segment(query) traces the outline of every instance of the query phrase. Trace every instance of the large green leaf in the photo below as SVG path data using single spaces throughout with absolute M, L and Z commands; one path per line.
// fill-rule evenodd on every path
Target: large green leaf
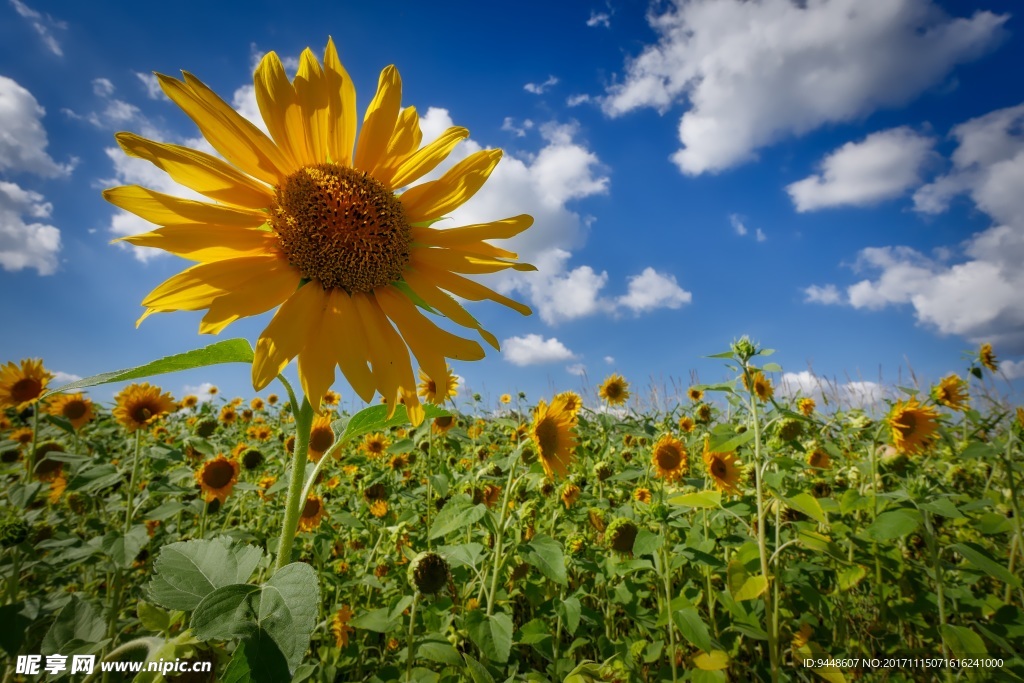
M 102 538 L 101 546 L 105 554 L 118 566 L 124 568 L 130 567 L 141 550 L 150 540 L 145 525 L 134 525 L 126 535 L 119 531 L 111 531 Z
M 332 425 L 336 431 L 340 433 L 340 441 L 348 441 L 358 438 L 372 432 L 382 431 L 391 427 L 407 425 L 409 421 L 405 405 L 398 405 L 391 419 L 387 418 L 388 406 L 379 404 L 365 408 L 348 418 L 335 421 Z M 451 413 L 430 403 L 422 405 L 427 419 L 432 419 L 437 417 L 450 416 Z
M 675 505 L 698 508 L 716 508 L 721 506 L 721 492 L 713 490 L 706 490 L 698 492 L 678 495 L 669 498 L 669 503 Z
M 960 554 L 972 564 L 991 576 L 1004 582 L 1015 588 L 1021 588 L 1021 580 L 995 560 L 984 548 L 977 544 L 965 542 L 952 544 L 950 549 Z
M 513 624 L 510 616 L 504 613 L 496 613 L 489 616 L 480 610 L 475 610 L 468 613 L 465 618 L 465 626 L 471 639 L 486 657 L 496 662 L 503 663 L 508 661 L 512 642 Z
M 710 652 L 714 647 L 707 627 L 695 608 L 687 608 L 676 611 L 673 615 L 676 624 L 685 638 L 695 646 L 706 652 Z
M 99 374 L 69 383 L 48 392 L 43 397 L 53 394 L 74 391 L 98 385 L 144 378 L 186 370 L 231 362 L 252 363 L 254 355 L 251 345 L 247 340 L 238 338 L 221 341 L 205 347 L 169 356 L 137 367 Z
M 882 542 L 906 536 L 916 530 L 922 520 L 921 513 L 915 509 L 907 508 L 901 508 L 881 513 L 870 526 L 865 529 L 865 534 L 871 539 Z
M 430 534 L 431 539 L 441 538 L 449 534 L 477 521 L 486 514 L 486 507 L 482 504 L 473 505 L 471 497 L 466 494 L 460 494 L 451 498 L 441 510 L 435 519 L 431 527 Z
M 222 683 L 277 683 L 291 679 L 286 659 L 272 639 L 264 631 L 238 644 L 227 667 L 219 680 Z
M 45 655 L 60 654 L 84 653 L 101 649 L 105 643 L 106 624 L 99 611 L 89 603 L 81 599 L 76 595 L 72 595 L 71 599 L 60 611 L 44 637 L 39 652 Z
M 212 540 L 195 540 L 170 544 L 162 548 L 154 563 L 156 575 L 148 585 L 147 590 L 152 601 L 166 608 L 186 611 L 195 609 L 203 598 L 218 588 L 246 582 L 262 558 L 262 550 L 254 546 L 232 545 L 230 539 L 220 538 Z
M 783 499 L 792 508 L 822 524 L 827 523 L 824 513 L 818 500 L 808 493 L 804 492 Z
M 524 557 L 527 562 L 536 567 L 548 578 L 561 585 L 567 585 L 567 578 L 563 553 L 561 544 L 546 535 L 536 535 L 528 545 L 529 550 Z

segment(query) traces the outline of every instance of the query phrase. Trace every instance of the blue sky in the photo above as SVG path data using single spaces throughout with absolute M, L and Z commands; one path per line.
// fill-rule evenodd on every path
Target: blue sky
M 149 229 L 101 200 L 101 188 L 135 182 L 178 194 L 159 172 L 114 150 L 114 132 L 127 129 L 162 141 L 203 145 L 193 124 L 155 88 L 151 73 L 192 72 L 246 115 L 256 111 L 251 85 L 254 63 L 270 49 L 292 64 L 306 45 L 320 56 L 330 34 L 366 108 L 382 68 L 395 63 L 403 79 L 403 104 L 417 106 L 427 140 L 454 122 L 472 133 L 453 161 L 478 148 L 501 147 L 506 155 L 483 191 L 452 215 L 451 226 L 531 212 L 537 221 L 513 246 L 540 271 L 486 281 L 533 306 L 529 319 L 492 304 L 472 304 L 471 311 L 503 341 L 503 351 L 454 369 L 492 404 L 501 392 L 524 390 L 533 401 L 556 390 L 593 388 L 611 371 L 623 373 L 641 396 L 685 391 L 695 371 L 703 382 L 722 379 L 721 364 L 704 358 L 743 333 L 775 349 L 791 385 L 812 389 L 815 377 L 836 381 L 854 399 L 908 377 L 908 367 L 925 383 L 964 368 L 961 352 L 990 340 L 1003 364 L 1005 393 L 1024 376 L 1024 44 L 1019 6 L 1007 0 L 965 4 L 930 0 L 816 0 L 799 7 L 788 0 L 680 0 L 676 2 L 446 3 L 442 9 L 420 3 L 385 11 L 377 3 L 306 3 L 299 12 L 271 2 L 140 4 L 5 1 L 0 6 L 0 210 L 0 361 L 42 356 L 51 370 L 82 376 L 136 364 L 215 341 L 197 334 L 199 313 L 161 314 L 134 328 L 143 295 L 186 264 L 173 257 L 108 244 L 113 237 Z M 161 379 L 176 395 L 210 381 L 228 395 L 252 395 L 247 369 L 235 365 Z M 270 317 L 233 324 L 222 336 L 256 338 Z

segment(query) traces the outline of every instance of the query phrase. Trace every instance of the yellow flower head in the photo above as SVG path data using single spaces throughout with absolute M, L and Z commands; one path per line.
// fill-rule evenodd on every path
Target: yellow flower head
M 744 387 L 755 395 L 761 401 L 766 401 L 772 398 L 774 393 L 774 389 L 769 378 L 767 378 L 761 370 L 751 369 L 749 372 L 749 381 L 747 373 L 743 375 L 743 379 Z
M 74 394 L 62 394 L 56 397 L 49 405 L 49 414 L 67 419 L 75 429 L 79 429 L 94 418 L 93 405 L 91 401 L 80 393 Z
M 599 397 L 606 401 L 609 405 L 616 406 L 624 405 L 630 397 L 629 386 L 628 382 L 620 374 L 613 374 L 605 379 L 599 388 Z
M 567 510 L 579 499 L 581 491 L 578 485 L 568 482 L 562 487 L 560 495 L 561 499 Z
M 369 503 L 369 510 L 372 515 L 378 518 L 382 518 L 386 516 L 389 508 L 387 502 L 383 500 L 374 500 Z
M 992 372 L 997 372 L 998 368 L 998 361 L 990 343 L 985 343 L 980 346 L 978 356 L 978 360 L 981 364 Z
M 335 646 L 341 648 L 347 647 L 349 640 L 349 636 L 355 629 L 349 625 L 354 613 L 348 606 L 344 604 L 334 615 L 331 620 L 331 632 L 335 639 Z
M 575 414 L 569 410 L 567 399 L 555 397 L 549 406 L 542 400 L 535 409 L 533 423 L 530 429 L 530 434 L 537 448 L 539 459 L 548 477 L 552 478 L 556 473 L 560 476 L 566 476 L 577 444 L 577 439 L 574 430 L 576 422 Z
M 327 390 L 324 394 L 322 398 L 322 403 L 328 406 L 334 407 L 338 405 L 340 401 L 340 395 L 336 392 L 332 390 Z
M 937 385 L 932 388 L 932 396 L 935 401 L 954 410 L 961 411 L 965 410 L 969 401 L 969 397 L 967 383 L 956 374 L 952 374 L 942 379 Z
M 678 426 L 681 431 L 685 433 L 692 433 L 695 428 L 695 421 L 690 417 L 685 415 L 680 418 L 678 422 Z
M 217 334 L 235 319 L 279 309 L 258 340 L 252 372 L 255 390 L 262 390 L 297 356 L 300 384 L 317 411 L 338 366 L 361 399 L 370 402 L 377 391 L 388 400 L 389 417 L 403 397 L 414 425 L 425 417 L 417 395 L 409 349 L 430 377 L 444 377 L 446 358 L 477 361 L 485 355 L 479 343 L 447 333 L 421 312 L 421 301 L 454 323 L 476 331 L 496 349 L 497 341 L 454 298 L 496 301 L 527 315 L 531 310 L 465 277 L 511 269 L 534 270 L 488 240 L 507 239 L 529 228 L 533 218 L 524 215 L 462 228 L 436 229 L 429 225 L 462 205 L 480 189 L 501 158 L 500 149 L 474 151 L 435 180 L 414 184 L 442 162 L 469 131 L 455 126 L 424 147 L 417 109 L 401 106 L 402 82 L 395 66 L 384 68 L 356 139 L 355 87 L 329 40 L 321 63 L 309 48 L 302 52 L 294 81 L 289 81 L 280 58 L 273 51 L 263 57 L 254 75 L 255 95 L 269 138 L 189 73 L 181 80 L 157 75 L 165 94 L 182 108 L 221 157 L 120 132 L 116 140 L 127 154 L 150 161 L 175 181 L 209 198 L 212 202 L 179 199 L 137 186 L 112 187 L 103 194 L 108 201 L 162 227 L 149 233 L 123 238 L 133 245 L 160 248 L 198 263 L 154 289 L 142 302 L 146 314 L 179 310 L 206 310 L 199 331 Z
M 24 359 L 17 365 L 11 361 L 0 367 L 0 410 L 11 407 L 20 412 L 38 400 L 45 392 L 48 383 L 54 376 L 44 368 L 42 360 Z
M 310 531 L 318 527 L 326 513 L 322 498 L 318 496 L 309 496 L 305 502 L 299 518 L 298 529 L 301 531 Z
M 335 436 L 331 424 L 331 418 L 325 415 L 318 415 L 314 417 L 312 424 L 308 449 L 308 458 L 314 462 L 318 462 L 326 452 L 334 444 Z
M 446 374 L 444 379 L 444 383 L 441 387 L 421 368 L 419 371 L 419 377 L 421 381 L 418 387 L 419 395 L 427 401 L 434 404 L 441 404 L 450 398 L 454 399 L 458 393 L 458 380 L 454 374 L 450 367 L 446 367 Z
M 255 411 L 262 410 L 265 406 L 264 400 L 259 397 L 253 397 L 250 402 L 250 408 Z
M 652 500 L 652 492 L 647 488 L 642 487 L 636 489 L 633 494 L 633 497 L 636 501 L 647 504 L 650 504 Z
M 652 453 L 652 464 L 657 476 L 669 482 L 677 481 L 689 472 L 688 452 L 684 444 L 679 440 L 669 435 L 663 435 L 654 445 Z
M 441 416 L 434 418 L 431 427 L 433 433 L 438 434 L 444 434 L 451 430 L 451 429 L 455 424 L 455 418 L 450 415 L 445 416 Z
M 365 436 L 360 448 L 367 456 L 374 459 L 383 457 L 386 453 L 391 444 L 390 440 L 384 433 L 372 433 Z
M 129 432 L 133 432 L 140 428 L 149 426 L 163 415 L 176 410 L 176 404 L 170 393 L 162 392 L 160 388 L 147 383 L 127 385 L 115 398 L 116 404 L 112 414 Z
M 555 399 L 564 399 L 566 403 L 567 409 L 571 411 L 576 417 L 583 404 L 582 397 L 574 391 L 565 391 L 555 396 Z
M 688 396 L 692 402 L 696 403 L 701 401 L 703 398 L 704 392 L 700 389 L 696 387 L 691 387 L 688 391 Z
M 500 396 L 499 401 L 501 404 L 506 405 L 510 403 L 512 399 L 511 394 L 505 393 Z
M 236 460 L 227 458 L 219 454 L 216 458 L 206 461 L 195 475 L 196 482 L 200 486 L 205 503 L 209 503 L 216 499 L 223 505 L 237 482 L 239 471 L 239 465 Z
M 266 400 L 268 405 L 275 405 L 278 403 L 279 397 L 275 394 L 269 394 Z
M 813 413 L 816 407 L 816 402 L 811 398 L 800 398 L 797 403 L 798 409 L 801 414 L 809 418 Z
M 808 452 L 806 460 L 807 464 L 812 468 L 827 469 L 831 467 L 831 459 L 827 452 L 820 448 L 814 448 Z
M 934 440 L 938 425 L 936 421 L 937 413 L 934 407 L 921 405 L 915 398 L 910 400 L 897 402 L 892 408 L 887 419 L 890 428 L 894 448 L 900 453 L 915 454 L 927 449 Z
M 735 452 L 722 453 L 710 451 L 709 446 L 710 441 L 709 437 L 705 437 L 703 456 L 706 471 L 714 487 L 722 493 L 737 494 L 741 493 L 739 486 L 743 476 L 743 465 L 739 463 Z
M 193 408 L 198 405 L 199 400 L 196 395 L 189 394 L 182 398 L 180 405 L 183 408 Z

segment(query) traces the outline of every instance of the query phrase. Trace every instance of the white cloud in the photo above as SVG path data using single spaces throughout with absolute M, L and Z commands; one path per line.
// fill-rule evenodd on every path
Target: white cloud
M 566 103 L 568 107 L 575 107 L 592 101 L 591 95 L 585 94 L 576 94 L 568 97 Z
M 824 286 L 811 285 L 804 289 L 805 298 L 803 302 L 810 303 L 816 303 L 830 305 L 843 303 L 843 296 L 834 284 L 828 284 Z
M 151 73 L 133 72 L 145 88 L 147 95 L 149 99 L 170 101 L 168 97 L 164 93 L 155 74 Z
M 517 125 L 515 119 L 511 117 L 505 117 L 502 125 L 501 130 L 511 132 L 517 137 L 525 137 L 527 131 L 534 127 L 534 122 L 528 118 L 524 120 L 521 125 Z
M 48 50 L 57 56 L 63 56 L 61 46 L 53 34 L 52 29 L 67 29 L 66 22 L 56 20 L 49 15 L 45 15 L 29 7 L 19 0 L 10 0 L 11 4 L 19 15 L 27 20 L 38 35 Z
M 755 237 L 758 242 L 764 242 L 767 240 L 767 236 L 761 228 L 757 228 L 755 232 Z
M 610 356 L 605 356 L 603 360 L 604 360 L 606 364 L 610 364 L 608 365 L 614 364 L 615 360 L 614 357 Z
M 786 188 L 798 212 L 848 205 L 853 206 L 865 206 L 901 196 L 908 190 L 921 183 L 920 170 L 931 157 L 934 139 L 917 133 L 906 126 L 873 133 L 860 142 L 848 142 L 825 157 L 820 164 L 821 172 L 791 184 Z
M 591 15 L 586 22 L 587 27 L 593 27 L 602 26 L 606 28 L 610 28 L 610 21 L 611 17 L 609 13 L 603 12 L 597 12 L 591 11 Z
M 586 366 L 581 363 L 575 363 L 577 364 L 572 364 L 566 367 L 566 371 L 570 374 L 580 377 L 586 376 Z
M 542 94 L 544 93 L 559 82 L 558 78 L 552 75 L 550 75 L 547 80 L 539 84 L 530 82 L 524 85 L 524 90 L 533 94 Z
M 565 345 L 556 338 L 544 339 L 540 334 L 529 334 L 523 337 L 518 336 L 507 339 L 502 342 L 503 354 L 507 361 L 518 366 L 525 366 L 573 360 L 577 358 Z
M 54 371 L 54 376 L 52 382 L 51 387 L 59 387 L 75 381 L 83 379 L 82 376 L 76 374 L 59 371 Z
M 786 397 L 801 396 L 819 399 L 838 400 L 842 406 L 867 408 L 880 403 L 886 398 L 894 395 L 893 390 L 875 382 L 865 381 L 851 381 L 842 383 L 818 376 L 809 371 L 802 371 L 797 373 L 787 372 L 783 374 L 778 386 L 779 394 Z
M 113 94 L 115 89 L 113 84 L 108 78 L 97 78 L 92 81 L 93 90 L 94 94 L 100 97 L 108 97 Z
M 878 109 L 903 106 L 927 89 L 939 84 L 955 65 L 973 60 L 998 43 L 1008 16 L 979 11 L 969 18 L 951 18 L 930 0 L 839 0 L 796 3 L 791 0 L 677 0 L 661 14 L 651 13 L 648 20 L 660 38 L 627 63 L 624 80 L 609 87 L 603 106 L 607 114 L 617 116 L 644 106 L 664 112 L 683 99 L 690 105 L 678 125 L 681 147 L 671 158 L 686 175 L 719 171 L 751 159 L 758 149 L 788 136 L 804 134 L 825 124 L 857 120 Z
M 0 134 L 0 171 L 27 172 L 43 177 L 58 177 L 70 174 L 78 159 L 73 159 L 65 164 L 56 163 L 45 150 L 48 144 L 47 134 L 41 122 L 45 112 L 31 93 L 13 80 L 0 75 L 0 119 L 3 123 L 3 130 Z
M 629 309 L 637 314 L 661 308 L 677 309 L 691 302 L 692 294 L 679 286 L 674 276 L 670 274 L 660 274 L 650 267 L 646 267 L 641 274 L 629 278 L 627 293 L 616 300 L 618 305 Z
M 742 218 L 736 214 L 730 214 L 729 217 L 730 223 L 738 236 L 745 236 L 748 232 L 748 230 L 743 222 Z
M 182 395 L 195 395 L 200 403 L 212 401 L 214 394 L 210 391 L 215 385 L 209 382 L 204 382 L 198 385 L 185 385 L 182 390 Z
M 56 271 L 58 263 L 57 256 L 61 247 L 61 234 L 58 228 L 35 219 L 49 219 L 53 207 L 38 193 L 24 189 L 13 183 L 0 181 L 0 264 L 6 271 L 19 271 L 26 268 L 33 268 L 41 275 L 51 275 Z
M 1009 379 L 1018 379 L 1024 377 L 1024 360 L 1012 361 L 1014 360 L 1004 360 L 999 363 L 998 367 L 1001 373 Z

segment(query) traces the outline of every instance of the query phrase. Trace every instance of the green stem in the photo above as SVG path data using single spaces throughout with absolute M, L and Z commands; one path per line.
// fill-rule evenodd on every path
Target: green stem
M 135 445 L 132 466 L 128 483 L 127 498 L 127 507 L 125 517 L 124 532 L 126 535 L 130 531 L 133 513 L 133 505 L 135 489 L 135 482 L 138 472 L 141 435 L 141 430 L 135 430 Z
M 943 657 L 947 658 L 951 656 L 944 638 L 944 632 L 947 621 L 944 594 L 944 582 L 942 576 L 941 558 L 938 547 L 938 540 L 935 534 L 931 512 L 923 510 L 925 530 L 925 536 L 934 576 L 937 598 Z
M 408 630 L 407 645 L 406 681 L 412 682 L 412 670 L 415 652 L 415 644 L 414 637 L 416 610 L 420 595 L 418 589 L 414 595 L 413 602 L 410 609 L 410 617 Z
M 430 522 L 432 490 L 432 484 L 431 480 L 432 474 L 432 460 L 434 455 L 432 434 L 433 434 L 432 424 L 427 430 L 428 444 L 428 449 L 425 466 L 426 472 L 426 493 L 425 522 L 427 549 L 430 550 L 432 544 L 430 532 Z
M 513 485 L 513 478 L 515 471 L 515 462 L 510 467 L 503 498 L 501 511 L 495 537 L 494 550 L 494 560 L 492 569 L 491 584 L 489 592 L 486 613 L 488 617 L 493 613 L 496 591 L 500 573 L 503 535 L 508 507 L 508 501 Z
M 41 405 L 38 401 L 33 405 L 33 432 L 32 441 L 29 453 L 26 456 L 26 469 L 27 477 L 26 481 L 31 481 L 35 467 L 35 457 L 38 441 L 38 418 Z
M 676 647 L 675 642 L 674 625 L 672 615 L 672 592 L 671 567 L 667 551 L 664 545 L 659 551 L 660 561 L 659 563 L 664 584 L 666 603 L 667 628 L 669 643 L 669 659 L 672 671 L 672 679 L 673 683 L 677 682 Z M 667 541 L 667 529 L 663 524 L 663 535 Z
M 296 440 L 293 458 L 291 476 L 285 508 L 285 515 L 282 527 L 275 566 L 275 570 L 279 570 L 290 562 L 293 542 L 296 534 L 301 509 L 305 501 L 301 497 L 305 484 L 304 474 L 308 455 L 308 449 L 313 416 L 313 409 L 306 397 L 297 410 L 293 391 L 286 383 L 291 398 L 296 427 Z

